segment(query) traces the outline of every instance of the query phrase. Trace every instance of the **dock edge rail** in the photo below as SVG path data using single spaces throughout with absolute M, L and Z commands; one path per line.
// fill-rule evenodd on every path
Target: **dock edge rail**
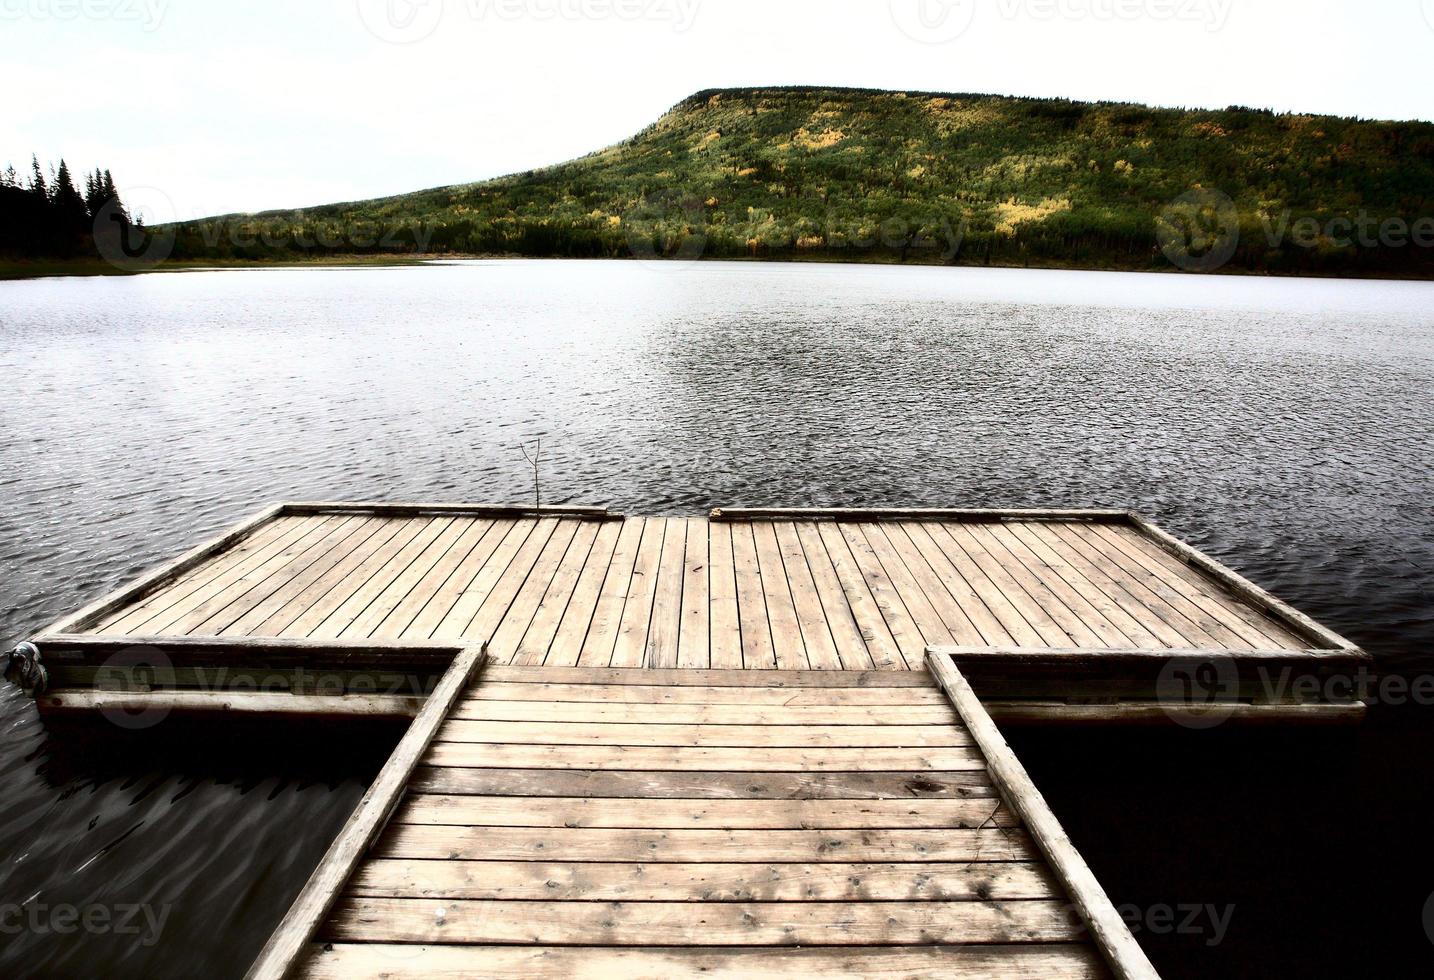
M 460 648 L 433 694 L 427 700 L 287 912 L 246 974 L 246 980 L 284 980 L 309 951 L 309 944 L 342 888 L 396 811 L 413 772 L 460 695 L 487 664 L 487 644 Z
M 1068 895 L 1104 959 L 1119 980 L 1159 980 L 1159 975 L 1113 904 L 982 704 L 949 655 L 927 651 L 927 667 L 956 710 L 986 760 L 988 773 L 1007 806 L 1018 815 Z

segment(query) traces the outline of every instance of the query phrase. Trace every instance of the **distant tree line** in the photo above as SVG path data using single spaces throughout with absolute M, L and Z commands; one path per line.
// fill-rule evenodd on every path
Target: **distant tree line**
M 32 156 L 31 171 L 27 179 L 20 177 L 12 164 L 0 172 L 0 257 L 29 259 L 100 258 L 95 245 L 96 222 L 112 222 L 124 229 L 140 223 L 126 210 L 109 170 L 96 170 L 83 176 L 83 191 L 77 184 L 66 162 L 62 159 L 47 177 L 36 157 Z

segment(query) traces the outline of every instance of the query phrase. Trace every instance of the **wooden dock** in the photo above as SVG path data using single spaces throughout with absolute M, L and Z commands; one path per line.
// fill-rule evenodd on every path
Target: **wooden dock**
M 1368 656 L 1347 641 L 1138 516 L 1118 511 L 715 511 L 708 517 L 622 517 L 599 510 L 372 504 L 288 504 L 275 507 L 47 629 L 11 657 L 11 673 L 33 688 L 43 712 L 161 720 L 174 712 L 412 718 L 405 735 L 250 971 L 252 979 L 369 976 L 603 977 L 922 976 L 1151 979 L 1157 975 L 994 724 L 1359 722 L 1364 703 L 1330 696 L 1330 681 L 1368 668 Z
M 290 504 L 277 507 L 38 636 L 51 681 L 45 711 L 84 711 L 150 704 L 165 696 L 170 709 L 411 714 L 459 645 L 485 644 L 498 664 L 605 668 L 859 671 L 920 670 L 928 647 L 953 652 L 997 719 L 1005 722 L 1158 721 L 1169 716 L 1159 683 L 1171 674 L 1171 650 L 1215 660 L 1231 681 L 1234 720 L 1358 721 L 1364 705 L 1270 691 L 1260 670 L 1276 666 L 1317 678 L 1351 671 L 1367 659 L 1353 645 L 1140 518 L 1120 511 L 715 511 L 711 517 L 621 517 L 590 508 L 543 511 L 442 505 Z M 116 661 L 117 652 L 154 651 L 155 663 Z
M 644 671 L 491 666 L 398 752 L 378 782 L 408 790 L 368 796 L 253 969 L 251 977 L 415 977 L 938 976 L 1005 978 L 1155 977 L 1148 962 L 950 660 L 937 654 L 932 675 L 924 672 L 753 672 L 692 670 L 673 683 L 654 685 Z M 655 708 L 646 716 L 612 722 L 608 708 Z

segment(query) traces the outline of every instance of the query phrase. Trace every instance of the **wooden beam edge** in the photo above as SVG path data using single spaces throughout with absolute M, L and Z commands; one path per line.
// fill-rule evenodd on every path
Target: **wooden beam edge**
M 1157 972 L 1022 765 L 963 676 L 948 656 L 927 654 L 927 666 L 956 709 L 986 759 L 988 773 L 1008 806 L 1018 815 L 1069 896 L 1115 976 L 1122 980 L 1159 980 Z
M 368 514 L 374 516 L 421 516 L 426 515 L 518 517 L 567 517 L 603 520 L 622 520 L 625 516 L 599 506 L 553 506 L 535 507 L 522 505 L 471 503 L 356 501 L 287 501 L 278 505 L 284 515 L 310 516 L 320 514 Z
M 455 703 L 487 661 L 487 643 L 480 647 L 469 647 L 455 659 L 375 779 L 247 973 L 246 980 L 284 980 L 310 951 L 309 944 L 338 894 L 393 815 L 415 768 Z
M 1124 522 L 1129 519 L 1129 511 L 1113 509 L 1002 509 L 934 508 L 779 508 L 720 507 L 710 510 L 709 520 L 725 522 L 767 520 L 897 521 L 904 520 L 983 521 L 1065 521 Z
M 1147 538 L 1169 553 L 1213 578 L 1243 600 L 1260 610 L 1267 613 L 1297 634 L 1318 645 L 1345 651 L 1371 663 L 1373 659 L 1353 642 L 1329 629 L 1220 562 L 1171 534 L 1140 513 L 1133 511 L 1128 513 L 1129 522 Z
M 413 719 L 421 709 L 424 698 L 381 694 L 309 695 L 276 692 L 240 692 L 175 690 L 130 692 L 93 689 L 62 689 L 36 698 L 36 707 L 42 715 L 61 717 L 101 716 L 117 714 L 128 716 L 191 716 L 234 715 L 296 718 Z

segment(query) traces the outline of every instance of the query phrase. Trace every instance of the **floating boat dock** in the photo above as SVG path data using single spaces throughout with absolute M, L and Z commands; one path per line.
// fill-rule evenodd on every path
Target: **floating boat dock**
M 1332 682 L 1368 670 L 1370 658 L 1347 641 L 1137 515 L 1119 511 L 970 511 L 716 510 L 708 517 L 621 517 L 599 509 L 309 503 L 279 505 L 44 631 L 17 663 L 45 713 L 159 720 L 173 713 L 412 718 L 402 740 L 251 970 L 251 977 L 425 976 L 944 975 L 971 977 L 1155 977 L 1155 972 L 999 732 L 1001 724 L 1358 723 L 1366 707 Z

